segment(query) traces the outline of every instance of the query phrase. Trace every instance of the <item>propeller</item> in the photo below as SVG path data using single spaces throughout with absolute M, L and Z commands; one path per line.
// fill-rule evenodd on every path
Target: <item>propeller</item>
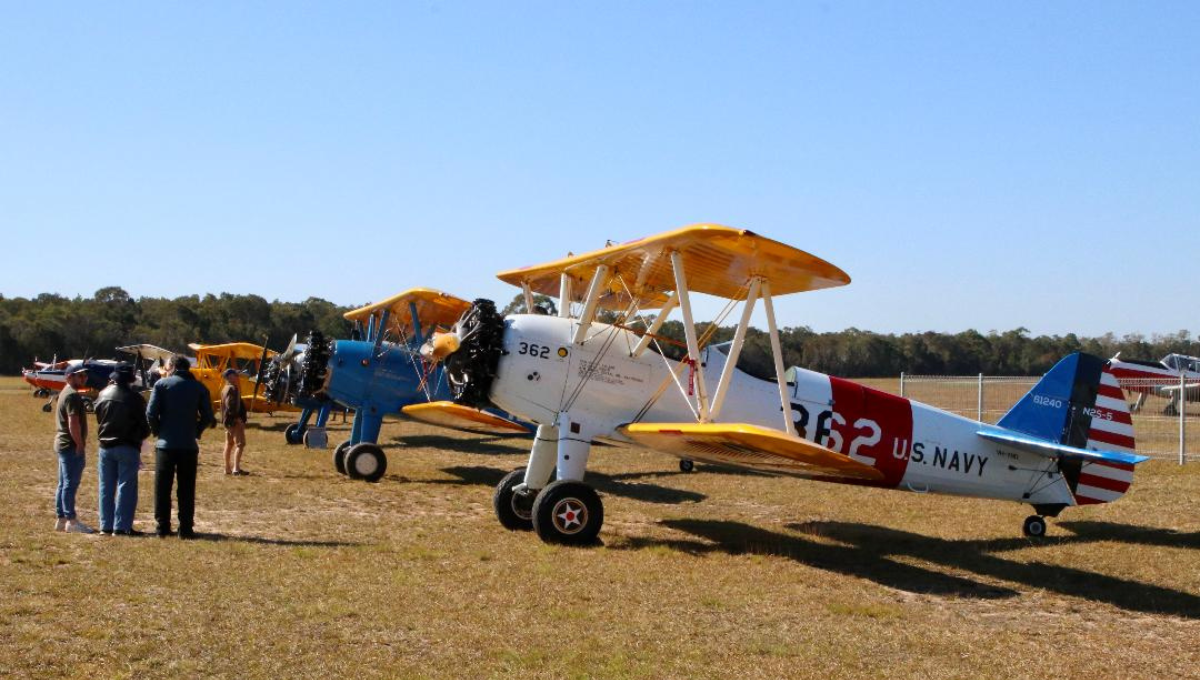
M 251 402 L 256 401 L 259 389 L 264 381 L 268 366 L 267 358 L 269 351 L 267 346 L 268 338 L 264 335 L 263 342 L 263 350 L 258 363 L 258 370 L 254 380 L 255 384 Z

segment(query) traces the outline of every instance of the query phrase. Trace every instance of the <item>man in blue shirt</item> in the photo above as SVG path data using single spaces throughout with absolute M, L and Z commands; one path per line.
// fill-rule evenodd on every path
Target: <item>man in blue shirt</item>
M 158 537 L 165 537 L 171 533 L 171 490 L 176 477 L 178 478 L 177 496 L 178 504 L 178 532 L 181 539 L 196 538 L 193 527 L 195 490 L 199 448 L 197 441 L 204 429 L 215 426 L 211 396 L 207 388 L 190 373 L 190 364 L 186 358 L 174 355 L 166 364 L 164 372 L 166 376 L 154 384 L 147 409 L 147 417 L 152 433 L 156 436 L 155 515 Z

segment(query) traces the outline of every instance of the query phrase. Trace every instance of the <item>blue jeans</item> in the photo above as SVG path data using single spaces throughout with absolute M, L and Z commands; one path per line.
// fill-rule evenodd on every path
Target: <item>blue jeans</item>
M 131 531 L 138 498 L 138 481 L 137 477 L 140 454 L 138 449 L 132 446 L 123 445 L 110 448 L 100 448 L 98 468 L 99 486 L 99 522 L 101 532 Z
M 60 518 L 76 519 L 75 499 L 86 460 L 85 455 L 72 451 L 58 451 L 59 466 L 58 481 L 55 498 L 56 515 Z

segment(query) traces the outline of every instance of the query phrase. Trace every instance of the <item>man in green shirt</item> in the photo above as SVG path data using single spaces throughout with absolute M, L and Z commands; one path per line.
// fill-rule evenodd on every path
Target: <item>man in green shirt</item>
M 82 363 L 68 367 L 65 372 L 66 385 L 59 394 L 56 411 L 56 433 L 54 443 L 59 462 L 58 482 L 55 499 L 57 520 L 54 530 L 90 534 L 94 531 L 76 517 L 76 494 L 86 461 L 85 452 L 87 433 L 87 422 L 85 405 L 78 391 L 86 383 L 87 369 Z

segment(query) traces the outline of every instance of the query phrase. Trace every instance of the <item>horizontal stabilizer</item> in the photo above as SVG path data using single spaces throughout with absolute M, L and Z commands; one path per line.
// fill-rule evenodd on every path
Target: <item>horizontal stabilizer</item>
M 749 424 L 733 423 L 636 423 L 622 426 L 618 431 L 638 444 L 684 458 L 707 462 L 734 464 L 780 472 L 831 475 L 869 481 L 883 480 L 883 474 L 880 470 L 822 446 L 780 431 Z
M 1062 458 L 1096 462 L 1100 461 L 1133 465 L 1150 459 L 1146 456 L 1112 451 L 1089 450 L 1040 439 L 1032 436 L 997 428 L 985 428 L 976 432 L 980 437 L 998 443 L 1009 445 L 1022 450 L 1052 458 Z
M 405 415 L 421 421 L 440 426 L 456 429 L 463 429 L 478 432 L 501 434 L 529 434 L 529 428 L 517 422 L 492 413 L 447 401 L 408 405 L 400 411 Z

